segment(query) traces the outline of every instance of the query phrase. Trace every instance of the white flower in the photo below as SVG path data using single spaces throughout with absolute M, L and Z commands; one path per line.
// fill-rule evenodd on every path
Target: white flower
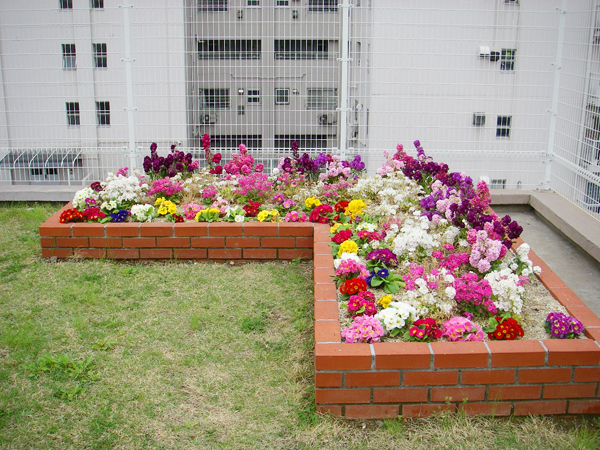
M 245 220 L 245 216 L 243 215 L 237 214 L 239 215 L 236 215 L 234 219 L 236 223 L 237 222 L 244 222 Z
M 450 286 L 449 286 L 447 287 L 446 287 L 445 291 L 444 291 L 447 297 L 451 299 L 454 299 L 456 294 L 456 291 L 454 287 Z

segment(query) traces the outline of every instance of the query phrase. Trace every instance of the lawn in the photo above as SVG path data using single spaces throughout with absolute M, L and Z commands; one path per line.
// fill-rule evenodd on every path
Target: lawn
M 0 295 L 0 448 L 5 449 L 248 449 L 365 449 L 409 448 L 514 449 L 597 449 L 600 445 L 600 422 L 597 418 L 569 421 L 544 418 L 502 419 L 445 415 L 428 419 L 348 422 L 315 414 L 313 405 L 312 316 L 312 266 L 306 263 L 233 265 L 201 263 L 130 263 L 99 260 L 73 260 L 54 262 L 40 259 L 38 226 L 57 209 L 57 205 L 4 205 L 0 205 L 0 278 L 3 288 Z

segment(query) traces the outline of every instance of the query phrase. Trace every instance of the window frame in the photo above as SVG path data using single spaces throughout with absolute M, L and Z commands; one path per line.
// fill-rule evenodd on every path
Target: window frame
M 497 116 L 496 137 L 499 138 L 503 138 L 510 139 L 512 116 Z
M 500 56 L 500 71 L 514 71 L 515 60 L 516 50 L 518 49 L 506 48 L 502 48 Z
M 228 11 L 228 0 L 198 0 L 198 10 L 204 12 L 224 12 Z
M 107 68 L 107 43 L 92 43 L 93 48 L 94 68 Z
M 211 111 L 222 110 L 231 110 L 231 105 L 230 88 L 201 88 L 199 93 L 200 107 L 199 109 Z
M 255 7 L 260 6 L 260 0 L 247 0 L 246 4 L 247 4 L 248 7 Z
M 73 4 L 72 0 L 59 0 L 59 9 L 63 10 L 72 9 L 73 9 Z
M 96 101 L 96 112 L 97 126 L 110 126 L 110 101 Z
M 338 12 L 338 4 L 339 0 L 308 0 L 308 12 Z
M 63 70 L 73 70 L 77 69 L 76 54 L 76 46 L 73 42 L 73 44 L 62 44 L 62 66 Z
M 312 87 L 307 88 L 306 110 L 335 111 L 338 106 L 338 88 Z M 324 95 L 326 91 L 330 92 L 334 95 Z M 332 99 L 336 100 L 333 102 L 330 100 Z M 320 95 L 316 94 L 320 91 Z
M 198 42 L 198 59 L 203 60 L 260 60 L 262 52 L 262 39 L 200 39 Z
M 275 105 L 289 105 L 290 103 L 290 88 L 275 88 L 274 97 Z M 278 91 L 286 91 L 284 95 L 287 100 L 288 101 L 282 102 L 278 101 L 278 97 L 279 99 L 281 97 Z
M 90 0 L 90 3 L 91 9 L 104 9 L 104 0 Z
M 67 124 L 69 127 L 74 126 L 80 126 L 80 109 L 79 102 L 65 102 L 67 117 Z
M 261 105 L 261 98 L 260 89 L 258 88 L 249 88 L 246 92 L 246 103 L 249 105 Z
M 329 59 L 329 44 L 330 40 L 326 39 L 274 39 L 274 60 L 325 60 Z

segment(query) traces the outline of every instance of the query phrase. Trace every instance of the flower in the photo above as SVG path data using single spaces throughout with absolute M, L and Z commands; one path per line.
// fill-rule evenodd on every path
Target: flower
M 578 337 L 584 330 L 584 326 L 579 320 L 574 317 L 565 315 L 564 313 L 552 312 L 547 317 L 545 323 L 545 328 L 551 337 L 561 339 L 573 339 Z
M 340 256 L 344 253 L 358 253 L 358 246 L 355 241 L 349 240 L 345 240 L 347 241 L 342 242 L 339 248 L 338 252 L 338 256 Z
M 60 223 L 77 222 L 83 221 L 84 217 L 82 213 L 78 210 L 74 208 L 73 208 L 65 210 L 61 214 L 59 220 Z
M 523 337 L 524 333 L 522 328 L 514 318 L 505 318 L 498 316 L 489 319 L 490 327 L 488 331 L 488 339 L 505 340 L 515 340 L 519 337 Z
M 442 336 L 447 338 L 451 341 L 482 341 L 484 338 L 484 333 L 477 325 L 466 318 L 462 317 L 452 317 L 441 326 L 443 331 Z
M 366 204 L 363 200 L 357 199 L 359 200 L 354 200 L 350 201 L 348 205 L 345 209 L 344 214 L 347 216 L 351 216 L 353 220 L 356 216 L 364 214 L 363 213 L 363 211 L 366 206 Z
M 351 278 L 353 279 L 346 280 L 342 283 L 339 289 L 342 294 L 351 295 L 355 294 L 359 292 L 367 290 L 367 284 L 363 279 L 359 278 Z
M 375 343 L 380 342 L 380 338 L 384 335 L 384 330 L 380 321 L 371 316 L 365 315 L 355 317 L 351 325 L 344 328 L 341 333 L 342 338 L 344 338 L 346 343 Z
M 313 209 L 313 208 L 321 205 L 321 203 L 319 199 L 318 198 L 310 197 L 306 199 L 304 203 L 307 209 Z
M 390 295 L 383 295 L 378 301 L 377 299 L 377 304 L 381 305 L 384 309 L 388 307 L 392 300 L 392 296 Z

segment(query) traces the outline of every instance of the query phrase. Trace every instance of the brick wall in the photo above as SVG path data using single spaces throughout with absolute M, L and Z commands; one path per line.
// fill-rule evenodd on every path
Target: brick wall
M 538 414 L 600 414 L 600 320 L 536 255 L 530 254 L 533 263 L 543 268 L 539 278 L 555 298 L 586 326 L 587 340 L 566 340 L 414 343 L 342 344 L 337 302 L 337 289 L 331 278 L 334 272 L 328 226 L 319 224 L 257 223 L 185 223 L 59 224 L 60 213 L 71 205 L 67 205 L 40 226 L 42 256 L 64 258 L 76 256 L 95 258 L 134 259 L 261 260 L 314 259 L 315 371 L 315 399 L 317 410 L 348 418 L 422 417 L 441 410 L 462 411 L 468 414 L 483 414 L 500 416 Z

